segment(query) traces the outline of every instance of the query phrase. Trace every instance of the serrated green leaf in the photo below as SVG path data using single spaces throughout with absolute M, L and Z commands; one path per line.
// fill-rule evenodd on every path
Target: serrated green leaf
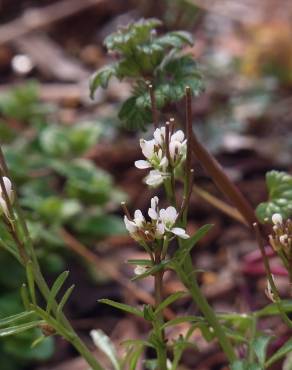
M 144 315 L 142 311 L 134 307 L 124 304 L 108 299 L 99 299 L 98 302 L 106 304 L 121 310 L 135 315 L 142 318 L 144 317 Z
M 151 19 L 140 19 L 139 21 L 130 23 L 126 26 L 121 28 L 116 32 L 106 37 L 104 43 L 108 50 L 117 51 L 125 55 L 132 54 L 135 47 L 135 45 L 140 45 L 151 40 L 152 35 L 152 31 L 157 27 L 161 25 L 161 21 L 152 17 Z
M 146 109 L 142 109 L 138 107 L 136 103 L 138 98 L 134 96 L 127 99 L 123 104 L 119 112 L 119 118 L 126 127 L 131 130 L 143 129 L 145 126 L 145 124 L 149 123 L 153 120 L 152 119 L 151 111 Z
M 268 189 L 269 195 L 269 199 L 267 202 L 261 203 L 257 206 L 256 210 L 256 214 L 259 220 L 263 223 L 266 218 L 270 221 L 274 213 L 280 213 L 284 219 L 286 219 L 292 216 L 292 176 L 286 172 L 282 172 L 273 170 L 266 174 L 266 184 Z
M 56 296 L 62 287 L 69 274 L 69 271 L 63 271 L 65 272 L 61 273 L 55 281 L 50 291 L 49 297 L 48 297 L 46 310 L 49 314 L 50 313 L 52 306 L 56 297 Z
M 96 90 L 100 87 L 104 89 L 106 89 L 111 78 L 112 77 L 116 75 L 117 71 L 116 67 L 118 66 L 116 64 L 112 64 L 104 67 L 99 70 L 95 73 L 93 75 L 90 80 L 90 98 L 94 100 L 94 95 Z
M 160 37 L 159 37 L 155 40 L 155 44 L 157 44 L 164 47 L 173 47 L 178 49 L 182 48 L 186 44 L 191 46 L 193 43 L 192 35 L 190 33 L 183 31 L 174 31 L 166 34 Z
M 266 361 L 265 366 L 267 368 L 277 361 L 284 357 L 285 355 L 292 351 L 292 338 L 291 338 L 277 351 Z
M 168 306 L 173 303 L 177 300 L 181 298 L 186 295 L 186 292 L 182 291 L 181 291 L 174 293 L 170 295 L 164 300 L 158 306 L 155 310 L 155 315 L 156 315 L 162 311 Z

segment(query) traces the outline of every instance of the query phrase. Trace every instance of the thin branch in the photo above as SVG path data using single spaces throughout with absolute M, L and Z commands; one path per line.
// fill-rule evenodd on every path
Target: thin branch
M 158 122 L 159 122 L 157 106 L 156 101 L 154 89 L 152 84 L 148 84 L 148 87 L 150 96 L 151 104 L 152 116 L 155 129 L 158 127 Z
M 272 272 L 270 267 L 268 258 L 266 254 L 262 236 L 261 235 L 260 227 L 259 226 L 257 222 L 256 222 L 252 224 L 255 232 L 256 238 L 262 257 L 267 277 L 268 280 L 272 290 L 273 295 L 275 299 L 275 303 L 276 303 L 280 314 L 283 320 L 287 325 L 290 328 L 292 328 L 292 322 L 287 315 L 283 308 L 281 303 L 281 299 L 273 278 Z
M 247 200 L 239 190 L 232 182 L 225 173 L 220 165 L 213 155 L 209 153 L 207 149 L 200 143 L 196 136 L 193 130 L 191 134 L 192 145 L 192 149 L 195 155 L 202 165 L 210 175 L 214 182 L 221 191 L 234 205 L 242 215 L 250 227 L 252 228 L 254 222 L 258 222 L 256 217 L 253 209 Z

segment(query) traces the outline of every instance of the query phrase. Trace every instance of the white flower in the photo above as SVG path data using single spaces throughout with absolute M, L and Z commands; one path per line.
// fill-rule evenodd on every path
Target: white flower
M 130 234 L 134 239 L 138 241 L 151 242 L 156 239 L 162 239 L 166 233 L 170 233 L 174 234 L 179 237 L 185 239 L 189 238 L 184 229 L 179 227 L 174 227 L 178 217 L 178 213 L 176 209 L 172 206 L 168 207 L 169 208 L 159 210 L 158 204 L 160 199 L 156 196 L 151 199 L 151 205 L 148 211 L 149 221 L 146 220 L 144 216 L 140 210 L 135 210 L 133 220 L 130 220 L 126 215 L 124 218 L 125 225 Z
M 165 137 L 166 131 L 165 127 L 160 127 L 162 128 L 158 128 L 155 130 L 153 135 L 155 140 L 157 144 L 161 146 L 163 145 L 165 141 Z
M 171 206 L 165 209 L 161 209 L 159 213 L 160 219 L 164 226 L 166 230 L 174 234 L 183 239 L 185 239 L 189 238 L 189 234 L 188 236 L 183 228 L 175 227 L 173 227 L 176 221 L 178 216 L 178 212 L 176 210 L 173 206 Z
M 137 227 L 139 228 L 143 227 L 143 225 L 146 221 L 141 211 L 142 210 L 136 210 L 134 213 L 134 220 L 133 220 Z
M 182 130 L 179 130 L 172 134 L 169 133 L 169 137 L 166 141 L 166 127 L 156 128 L 153 135 L 154 139 L 148 140 L 140 139 L 140 144 L 142 152 L 145 158 L 144 160 L 139 160 L 135 161 L 135 166 L 139 169 L 153 169 L 146 178 L 145 182 L 150 186 L 159 186 L 166 178 L 170 176 L 170 166 L 174 168 L 180 165 L 185 158 L 186 154 L 186 143 L 185 136 Z M 169 144 L 169 148 L 167 150 L 166 145 L 167 140 Z M 169 149 L 169 156 L 168 154 L 168 150 Z
M 157 220 L 159 215 L 158 214 L 158 206 L 159 198 L 156 196 L 151 199 L 151 206 L 148 210 L 148 214 L 151 219 L 153 220 Z
M 127 216 L 125 214 L 124 219 L 124 221 L 126 228 L 129 232 L 130 234 L 134 234 L 138 229 L 138 226 L 133 221 L 129 220 Z
M 137 275 L 141 275 L 145 273 L 146 271 L 147 273 L 147 267 L 145 266 L 137 265 L 134 270 L 134 273 Z
M 8 178 L 4 176 L 3 179 L 4 185 L 9 199 L 10 203 L 13 203 L 14 198 L 14 194 L 12 188 L 12 184 L 9 178 Z M 8 208 L 5 197 L 4 192 L 3 194 L 2 189 L 0 186 L 0 207 L 6 216 L 7 217 L 9 217 L 9 213 Z
M 141 139 L 140 140 L 140 146 L 142 150 L 143 155 L 148 159 L 150 159 L 154 154 L 155 144 L 155 140 L 145 141 L 147 140 Z
M 163 173 L 158 170 L 151 170 L 149 174 L 146 176 L 145 181 L 145 182 L 147 185 L 155 187 L 161 184 L 164 180 L 167 175 Z
M 282 214 L 276 213 L 272 215 L 272 223 L 273 221 L 274 225 L 278 225 L 283 223 L 283 219 L 281 215 Z
M 136 161 L 135 162 L 135 166 L 139 169 L 144 169 L 151 168 L 151 164 L 148 161 L 144 160 L 138 160 Z

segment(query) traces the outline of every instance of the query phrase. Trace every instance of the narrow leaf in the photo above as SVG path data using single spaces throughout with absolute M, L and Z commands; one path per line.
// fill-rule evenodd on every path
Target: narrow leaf
M 203 226 L 192 236 L 190 238 L 183 241 L 182 246 L 176 253 L 175 258 L 179 258 L 181 264 L 183 262 L 187 255 L 191 252 L 192 248 L 196 245 L 199 240 L 202 239 L 213 226 L 212 224 L 207 224 Z
M 174 302 L 182 297 L 187 293 L 183 291 L 179 291 L 179 292 L 174 293 L 167 297 L 163 302 L 159 304 L 155 311 L 155 314 L 157 314 L 164 310 L 165 308 Z
M 34 321 L 32 322 L 6 328 L 0 330 L 0 337 L 4 337 L 20 333 L 28 330 L 39 326 L 40 324 L 44 324 L 45 322 L 41 320 L 37 321 Z
M 72 292 L 75 287 L 74 283 L 72 286 L 68 288 L 61 300 L 57 308 L 57 312 L 56 316 L 58 322 L 64 307 L 70 296 Z
M 34 305 L 36 305 L 36 299 L 35 284 L 34 277 L 33 266 L 32 261 L 29 261 L 26 266 L 26 271 L 28 286 L 30 294 L 31 299 Z
M 27 311 L 7 317 L 0 320 L 0 327 L 8 326 L 9 325 L 18 321 L 30 318 L 35 315 L 34 311 Z
M 65 272 L 61 273 L 55 281 L 52 287 L 49 295 L 48 300 L 46 311 L 49 313 L 50 312 L 55 298 L 58 293 L 63 285 L 69 274 L 69 271 L 63 271 Z
M 279 313 L 278 305 L 275 303 L 273 303 L 254 313 L 257 317 L 267 316 L 274 315 L 278 315 Z M 292 312 L 292 300 L 281 300 L 280 304 L 281 304 L 283 311 L 287 312 L 285 313 Z
M 291 351 L 292 351 L 292 338 L 291 338 L 275 353 L 273 354 L 265 364 L 266 369 L 267 368 L 273 364 L 275 362 L 279 360 Z
M 171 264 L 171 261 L 169 260 L 165 260 L 161 262 L 161 263 L 150 268 L 144 273 L 136 276 L 131 279 L 133 281 L 139 280 L 152 275 L 160 271 L 165 268 Z
M 182 316 L 184 317 L 180 317 L 167 321 L 162 327 L 163 329 L 168 327 L 178 325 L 182 323 L 188 322 L 195 323 L 199 323 L 204 321 L 205 320 L 201 317 L 193 316 Z
M 120 303 L 109 299 L 99 299 L 98 302 L 106 304 L 121 310 L 135 315 L 142 318 L 144 317 L 144 315 L 142 311 L 138 309 L 125 304 Z

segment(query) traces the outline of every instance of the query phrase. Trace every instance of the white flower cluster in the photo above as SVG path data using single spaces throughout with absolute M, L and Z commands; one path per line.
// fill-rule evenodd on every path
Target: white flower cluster
M 170 176 L 169 167 L 175 168 L 181 164 L 185 158 L 186 154 L 187 141 L 182 130 L 179 130 L 173 133 L 169 133 L 168 142 L 166 139 L 166 127 L 156 128 L 154 134 L 154 138 L 151 140 L 140 139 L 140 144 L 142 152 L 146 159 L 147 160 L 139 160 L 135 162 L 135 166 L 140 169 L 152 169 L 145 180 L 146 184 L 150 186 L 159 186 L 166 178 Z M 169 148 L 167 148 L 167 141 L 168 143 Z M 167 152 L 169 149 L 169 157 Z
M 269 236 L 270 243 L 276 252 L 281 251 L 285 253 L 288 259 L 290 258 L 292 249 L 292 222 L 289 218 L 284 221 L 282 215 L 278 213 L 272 214 L 273 230 L 273 234 Z
M 13 203 L 14 198 L 14 194 L 12 188 L 12 184 L 9 178 L 5 177 L 2 178 L 10 203 Z M 1 212 L 4 212 L 5 216 L 8 217 L 9 217 L 9 213 L 7 204 L 4 193 L 3 194 L 2 189 L 0 186 L 0 208 Z
M 174 227 L 178 217 L 178 213 L 176 209 L 171 206 L 164 209 L 159 210 L 158 205 L 159 200 L 157 196 L 156 196 L 151 199 L 151 206 L 148 210 L 148 214 L 151 220 L 147 221 L 140 210 L 135 211 L 133 220 L 130 220 L 125 214 L 124 219 L 125 225 L 130 234 L 135 240 L 140 241 L 151 242 L 157 239 L 162 239 L 165 235 L 169 234 L 173 234 L 181 238 L 185 239 L 189 238 L 184 229 L 179 227 Z

